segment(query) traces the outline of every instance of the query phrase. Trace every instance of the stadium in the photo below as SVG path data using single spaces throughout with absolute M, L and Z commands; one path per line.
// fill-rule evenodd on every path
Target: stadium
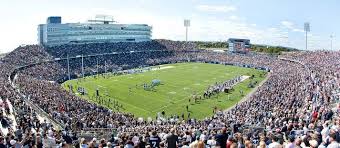
M 338 140 L 340 123 L 338 113 L 339 107 L 340 69 L 339 64 L 340 52 L 326 51 L 293 51 L 276 55 L 252 51 L 249 40 L 233 39 L 227 42 L 237 41 L 232 49 L 239 52 L 220 52 L 200 49 L 198 42 L 157 39 L 145 41 L 111 41 L 71 42 L 52 46 L 36 45 L 20 46 L 0 59 L 0 95 L 3 111 L 1 115 L 2 134 L 0 139 L 10 146 L 18 145 L 30 147 L 36 146 L 47 147 L 174 147 L 239 147 L 278 147 L 294 143 L 293 147 L 313 147 L 330 145 Z

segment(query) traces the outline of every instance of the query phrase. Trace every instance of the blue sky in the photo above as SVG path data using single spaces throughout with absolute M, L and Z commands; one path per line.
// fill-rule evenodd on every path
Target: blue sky
M 251 43 L 287 46 L 304 49 L 305 43 L 303 28 L 303 23 L 307 21 L 311 23 L 311 30 L 308 44 L 310 50 L 321 49 L 330 49 L 331 43 L 330 35 L 334 34 L 333 43 L 333 49 L 340 49 L 340 45 L 338 42 L 340 34 L 339 26 L 340 0 L 232 0 L 122 0 L 24 0 L 2 0 L 0 3 L 0 17 L 2 18 L 0 30 L 0 53 L 7 52 L 22 44 L 36 44 L 37 36 L 37 25 L 44 22 L 48 16 L 63 16 L 63 22 L 84 22 L 97 14 L 104 14 L 111 15 L 120 23 L 145 23 L 153 26 L 153 38 L 157 39 L 159 38 L 175 40 L 185 40 L 185 29 L 183 26 L 183 19 L 191 19 L 191 25 L 189 32 L 189 40 L 216 41 L 224 41 L 231 37 L 246 38 L 251 39 Z

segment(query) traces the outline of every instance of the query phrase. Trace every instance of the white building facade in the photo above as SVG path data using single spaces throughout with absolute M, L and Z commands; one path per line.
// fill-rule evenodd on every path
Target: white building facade
M 39 44 L 49 46 L 53 46 L 67 44 L 97 43 L 114 42 L 136 42 L 151 41 L 152 27 L 145 24 L 123 24 L 113 23 L 113 21 L 93 21 L 89 23 L 71 23 L 61 24 L 61 17 L 49 17 L 46 24 L 42 24 L 38 25 L 38 40 Z

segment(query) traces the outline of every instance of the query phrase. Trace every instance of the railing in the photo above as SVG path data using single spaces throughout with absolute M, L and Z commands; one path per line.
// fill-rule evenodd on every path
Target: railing
M 20 90 L 16 85 L 15 87 L 15 83 L 16 75 L 15 75 L 13 80 L 9 81 L 11 82 L 11 86 L 15 89 L 20 97 L 25 101 L 26 105 L 28 105 L 37 113 L 41 116 L 43 117 L 52 123 L 53 126 L 57 128 L 55 129 L 60 129 L 58 130 L 64 129 L 65 126 L 59 122 L 54 119 L 42 109 L 38 106 L 32 103 L 27 96 L 23 95 Z
M 92 137 L 108 139 L 112 137 L 112 135 L 118 134 L 117 133 L 117 129 L 115 128 L 85 128 L 80 131 L 76 133 L 78 134 L 77 135 L 81 137 Z

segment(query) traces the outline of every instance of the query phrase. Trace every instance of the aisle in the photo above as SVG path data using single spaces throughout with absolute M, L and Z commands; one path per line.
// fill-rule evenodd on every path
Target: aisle
M 3 112 L 4 116 L 8 118 L 12 121 L 12 124 L 9 126 L 15 131 L 16 129 L 16 125 L 17 125 L 13 112 L 14 114 L 13 110 L 12 105 L 10 101 L 5 101 L 8 103 L 10 111 L 11 114 L 7 115 L 9 114 L 5 114 L 5 110 L 4 103 L 3 99 L 0 98 L 0 107 Z M 8 128 L 3 128 L 3 126 L 2 126 L 0 121 L 1 128 L 1 132 L 6 135 L 8 132 Z

